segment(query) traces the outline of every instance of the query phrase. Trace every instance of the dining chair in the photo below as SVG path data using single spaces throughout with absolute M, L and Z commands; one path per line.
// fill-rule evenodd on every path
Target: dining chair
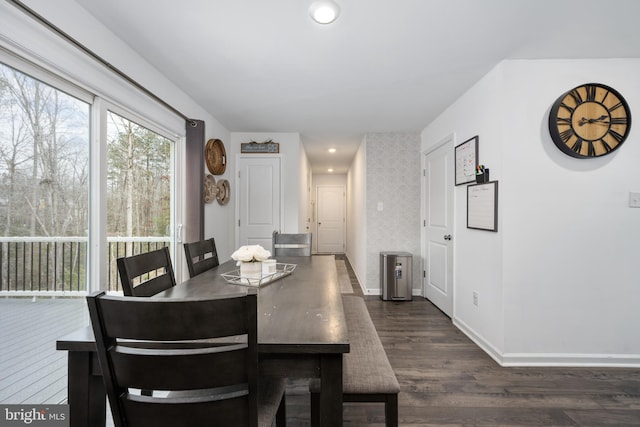
M 184 243 L 184 250 L 190 277 L 193 277 L 219 265 L 219 261 L 214 238 L 190 243 Z
M 103 379 L 114 421 L 115 427 L 158 426 L 239 426 L 264 427 L 271 426 L 275 418 L 277 427 L 286 423 L 284 379 L 267 381 L 259 378 L 257 342 L 257 290 L 250 289 L 244 292 L 208 299 L 137 298 L 133 297 L 108 296 L 103 292 L 91 294 L 87 299 Z M 136 394 L 135 389 L 154 389 L 153 397 Z
M 128 257 L 117 258 L 117 262 L 118 270 L 123 290 L 125 296 L 147 297 L 152 296 L 173 286 L 176 284 L 174 272 L 168 247 L 164 247 L 160 249 Z
M 312 234 L 310 233 L 289 234 L 279 233 L 274 230 L 272 237 L 273 256 L 277 257 L 280 256 L 311 256 L 312 248 Z

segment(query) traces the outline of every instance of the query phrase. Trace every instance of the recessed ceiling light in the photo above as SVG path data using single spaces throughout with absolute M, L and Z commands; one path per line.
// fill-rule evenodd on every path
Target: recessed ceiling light
M 334 170 L 335 169 L 329 168 L 327 171 L 330 173 L 332 173 Z
M 313 3 L 310 8 L 310 14 L 313 19 L 318 23 L 323 24 L 328 24 L 336 20 L 339 14 L 340 9 L 337 3 L 333 1 L 329 0 L 324 0 L 322 1 L 317 1 Z
M 335 153 L 336 151 L 336 149 L 335 148 L 332 148 L 328 149 L 328 152 L 331 153 Z

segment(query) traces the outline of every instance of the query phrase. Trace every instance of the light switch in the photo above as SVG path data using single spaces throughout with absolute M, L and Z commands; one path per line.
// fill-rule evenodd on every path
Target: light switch
M 383 202 L 378 202 L 377 206 L 377 210 L 379 211 L 383 211 Z
M 634 208 L 640 208 L 640 192 L 629 192 L 629 207 Z

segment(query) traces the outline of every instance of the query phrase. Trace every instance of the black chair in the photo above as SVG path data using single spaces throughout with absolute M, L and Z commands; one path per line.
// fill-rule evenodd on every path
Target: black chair
M 219 262 L 214 238 L 190 243 L 184 243 L 184 249 L 190 277 L 193 277 L 205 271 L 218 266 Z
M 87 297 L 90 315 L 95 337 L 98 357 L 109 402 L 116 427 L 179 426 L 271 426 L 274 418 L 278 426 L 284 425 L 286 419 L 284 393 L 285 380 L 261 381 L 258 374 L 257 329 L 257 291 L 251 288 L 247 293 L 233 294 L 213 299 L 174 299 L 107 296 L 102 292 Z M 132 389 L 149 389 L 154 391 L 153 396 L 137 395 Z
M 120 278 L 123 290 L 125 296 L 147 297 L 152 296 L 173 286 L 176 284 L 175 277 L 168 248 L 165 247 L 160 249 L 137 255 L 117 259 L 117 264 Z
M 274 231 L 272 237 L 273 257 L 284 256 L 311 256 L 312 252 L 312 233 L 289 234 L 285 234 Z

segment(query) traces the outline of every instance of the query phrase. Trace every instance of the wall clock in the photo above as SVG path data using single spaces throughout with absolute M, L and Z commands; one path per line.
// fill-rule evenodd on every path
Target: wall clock
M 619 92 L 608 86 L 597 83 L 588 83 L 577 87 L 563 94 L 554 102 L 549 115 L 549 129 L 552 140 L 561 151 L 570 156 L 577 158 L 593 158 L 606 155 L 619 148 L 627 138 L 631 127 L 631 116 L 628 104 Z

